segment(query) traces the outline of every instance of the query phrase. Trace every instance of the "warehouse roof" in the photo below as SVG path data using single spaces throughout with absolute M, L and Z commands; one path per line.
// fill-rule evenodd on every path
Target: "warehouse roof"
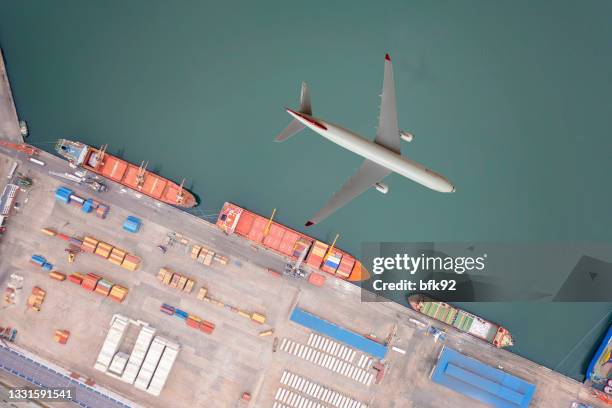
M 386 346 L 329 322 L 317 316 L 296 307 L 292 313 L 290 319 L 294 322 L 332 338 L 380 359 L 385 357 L 387 350 Z
M 445 347 L 440 355 L 437 366 L 431 376 L 433 381 L 472 398 L 499 408 L 528 408 L 536 386 L 519 378 L 487 365 L 477 360 L 467 357 L 452 349 Z

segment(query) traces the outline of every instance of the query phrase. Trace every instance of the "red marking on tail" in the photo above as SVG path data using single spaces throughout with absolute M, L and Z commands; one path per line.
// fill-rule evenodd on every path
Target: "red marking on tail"
M 387 61 L 391 61 L 389 54 L 387 53 L 385 57 L 385 58 Z

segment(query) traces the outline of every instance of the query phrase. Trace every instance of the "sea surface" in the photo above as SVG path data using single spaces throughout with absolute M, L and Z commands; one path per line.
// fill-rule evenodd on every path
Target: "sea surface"
M 277 208 L 277 220 L 305 232 L 304 223 L 359 166 L 362 159 L 308 131 L 280 145 L 272 140 L 290 120 L 283 107 L 297 107 L 301 80 L 310 83 L 314 113 L 371 137 L 375 134 L 385 53 L 390 52 L 394 63 L 400 126 L 416 135 L 414 142 L 403 146 L 403 154 L 447 176 L 458 188 L 454 195 L 435 193 L 395 175 L 388 178 L 389 195 L 370 191 L 307 232 L 326 241 L 341 233 L 338 246 L 359 256 L 362 241 L 490 241 L 503 242 L 612 241 L 612 2 L 606 1 L 345 1 L 276 2 L 272 1 L 48 1 L 32 0 L 25 2 L 0 2 L 0 38 L 19 114 L 30 125 L 30 143 L 50 151 L 56 138 L 74 138 L 93 145 L 109 144 L 109 151 L 133 162 L 149 161 L 150 168 L 174 180 L 188 179 L 187 186 L 204 200 L 198 214 L 213 218 L 225 201 L 232 201 L 264 215 Z M 509 328 L 517 342 L 511 351 L 579 379 L 612 318 L 610 303 L 481 303 L 462 306 Z

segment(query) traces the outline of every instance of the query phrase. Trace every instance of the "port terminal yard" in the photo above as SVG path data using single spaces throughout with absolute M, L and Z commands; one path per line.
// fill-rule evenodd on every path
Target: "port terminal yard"
M 408 407 L 455 408 L 488 406 L 434 382 L 430 377 L 445 347 L 535 385 L 531 407 L 570 407 L 575 400 L 599 406 L 585 386 L 535 363 L 444 326 L 396 303 L 362 302 L 359 286 L 330 276 L 320 286 L 269 272 L 284 270 L 287 259 L 238 236 L 226 234 L 215 225 L 110 182 L 106 193 L 98 193 L 49 174 L 73 172 L 66 161 L 43 152 L 37 156 L 44 166 L 31 162 L 26 153 L 0 147 L 0 180 L 5 181 L 15 162 L 19 171 L 32 179 L 32 186 L 21 188 L 6 222 L 6 230 L 0 240 L 0 289 L 3 293 L 15 275 L 23 278 L 11 302 L 0 305 L 0 326 L 9 326 L 17 330 L 16 342 L 3 341 L 0 353 L 0 381 L 11 386 L 39 384 L 50 385 L 67 377 L 79 379 L 83 393 L 81 406 L 212 407 Z M 180 352 L 158 397 L 93 368 L 116 314 L 152 325 L 163 338 L 180 345 Z M 93 236 L 140 257 L 142 261 L 133 272 L 92 253 L 78 253 L 71 262 L 66 254 L 66 242 L 40 232 L 47 227 L 73 237 Z M 55 271 L 68 275 L 76 272 L 97 274 L 128 289 L 128 296 L 120 303 L 99 294 L 86 291 L 68 280 L 50 279 L 48 272 L 29 262 L 34 253 L 45 257 Z M 387 350 L 383 357 L 331 338 L 291 318 L 298 309 L 345 330 L 383 344 Z M 111 206 L 105 220 L 55 200 L 55 190 L 65 185 L 81 197 L 92 197 Z M 162 304 L 172 305 L 214 324 L 213 333 L 196 332 L 184 320 L 160 311 Z M 161 283 L 157 276 L 161 267 L 168 267 L 196 281 L 190 293 Z M 229 262 L 204 265 L 191 260 L 192 245 L 203 245 L 226 257 Z M 197 299 L 200 287 L 225 303 L 266 316 L 258 323 L 218 304 Z M 46 291 L 38 312 L 27 307 L 27 298 L 35 286 Z M 126 333 L 117 351 L 129 354 L 139 332 L 132 330 Z M 128 216 L 137 216 L 143 223 L 135 234 L 121 228 Z M 59 328 L 70 332 L 70 338 L 64 345 L 52 339 Z M 444 331 L 444 336 L 432 335 L 432 327 Z M 168 234 L 182 238 L 168 242 Z M 4 97 L 0 103 L 12 103 L 12 99 Z M 28 357 L 21 359 L 10 349 Z M 42 372 L 41 366 L 55 369 Z M 76 406 L 66 403 L 53 406 Z

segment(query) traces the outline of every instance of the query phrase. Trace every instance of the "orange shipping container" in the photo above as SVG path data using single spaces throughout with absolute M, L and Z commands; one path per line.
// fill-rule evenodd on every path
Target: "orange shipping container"
M 315 273 L 311 273 L 308 279 L 308 282 L 316 286 L 323 286 L 324 283 L 326 279 L 325 276 Z
M 49 277 L 51 277 L 51 278 L 59 281 L 63 281 L 66 279 L 66 275 L 62 273 L 55 271 L 53 271 L 49 273 Z
M 323 261 L 323 257 L 324 257 L 329 246 L 326 244 L 319 241 L 315 241 L 315 243 L 310 252 L 310 253 L 306 259 L 306 263 L 311 266 L 318 269 L 321 265 Z

